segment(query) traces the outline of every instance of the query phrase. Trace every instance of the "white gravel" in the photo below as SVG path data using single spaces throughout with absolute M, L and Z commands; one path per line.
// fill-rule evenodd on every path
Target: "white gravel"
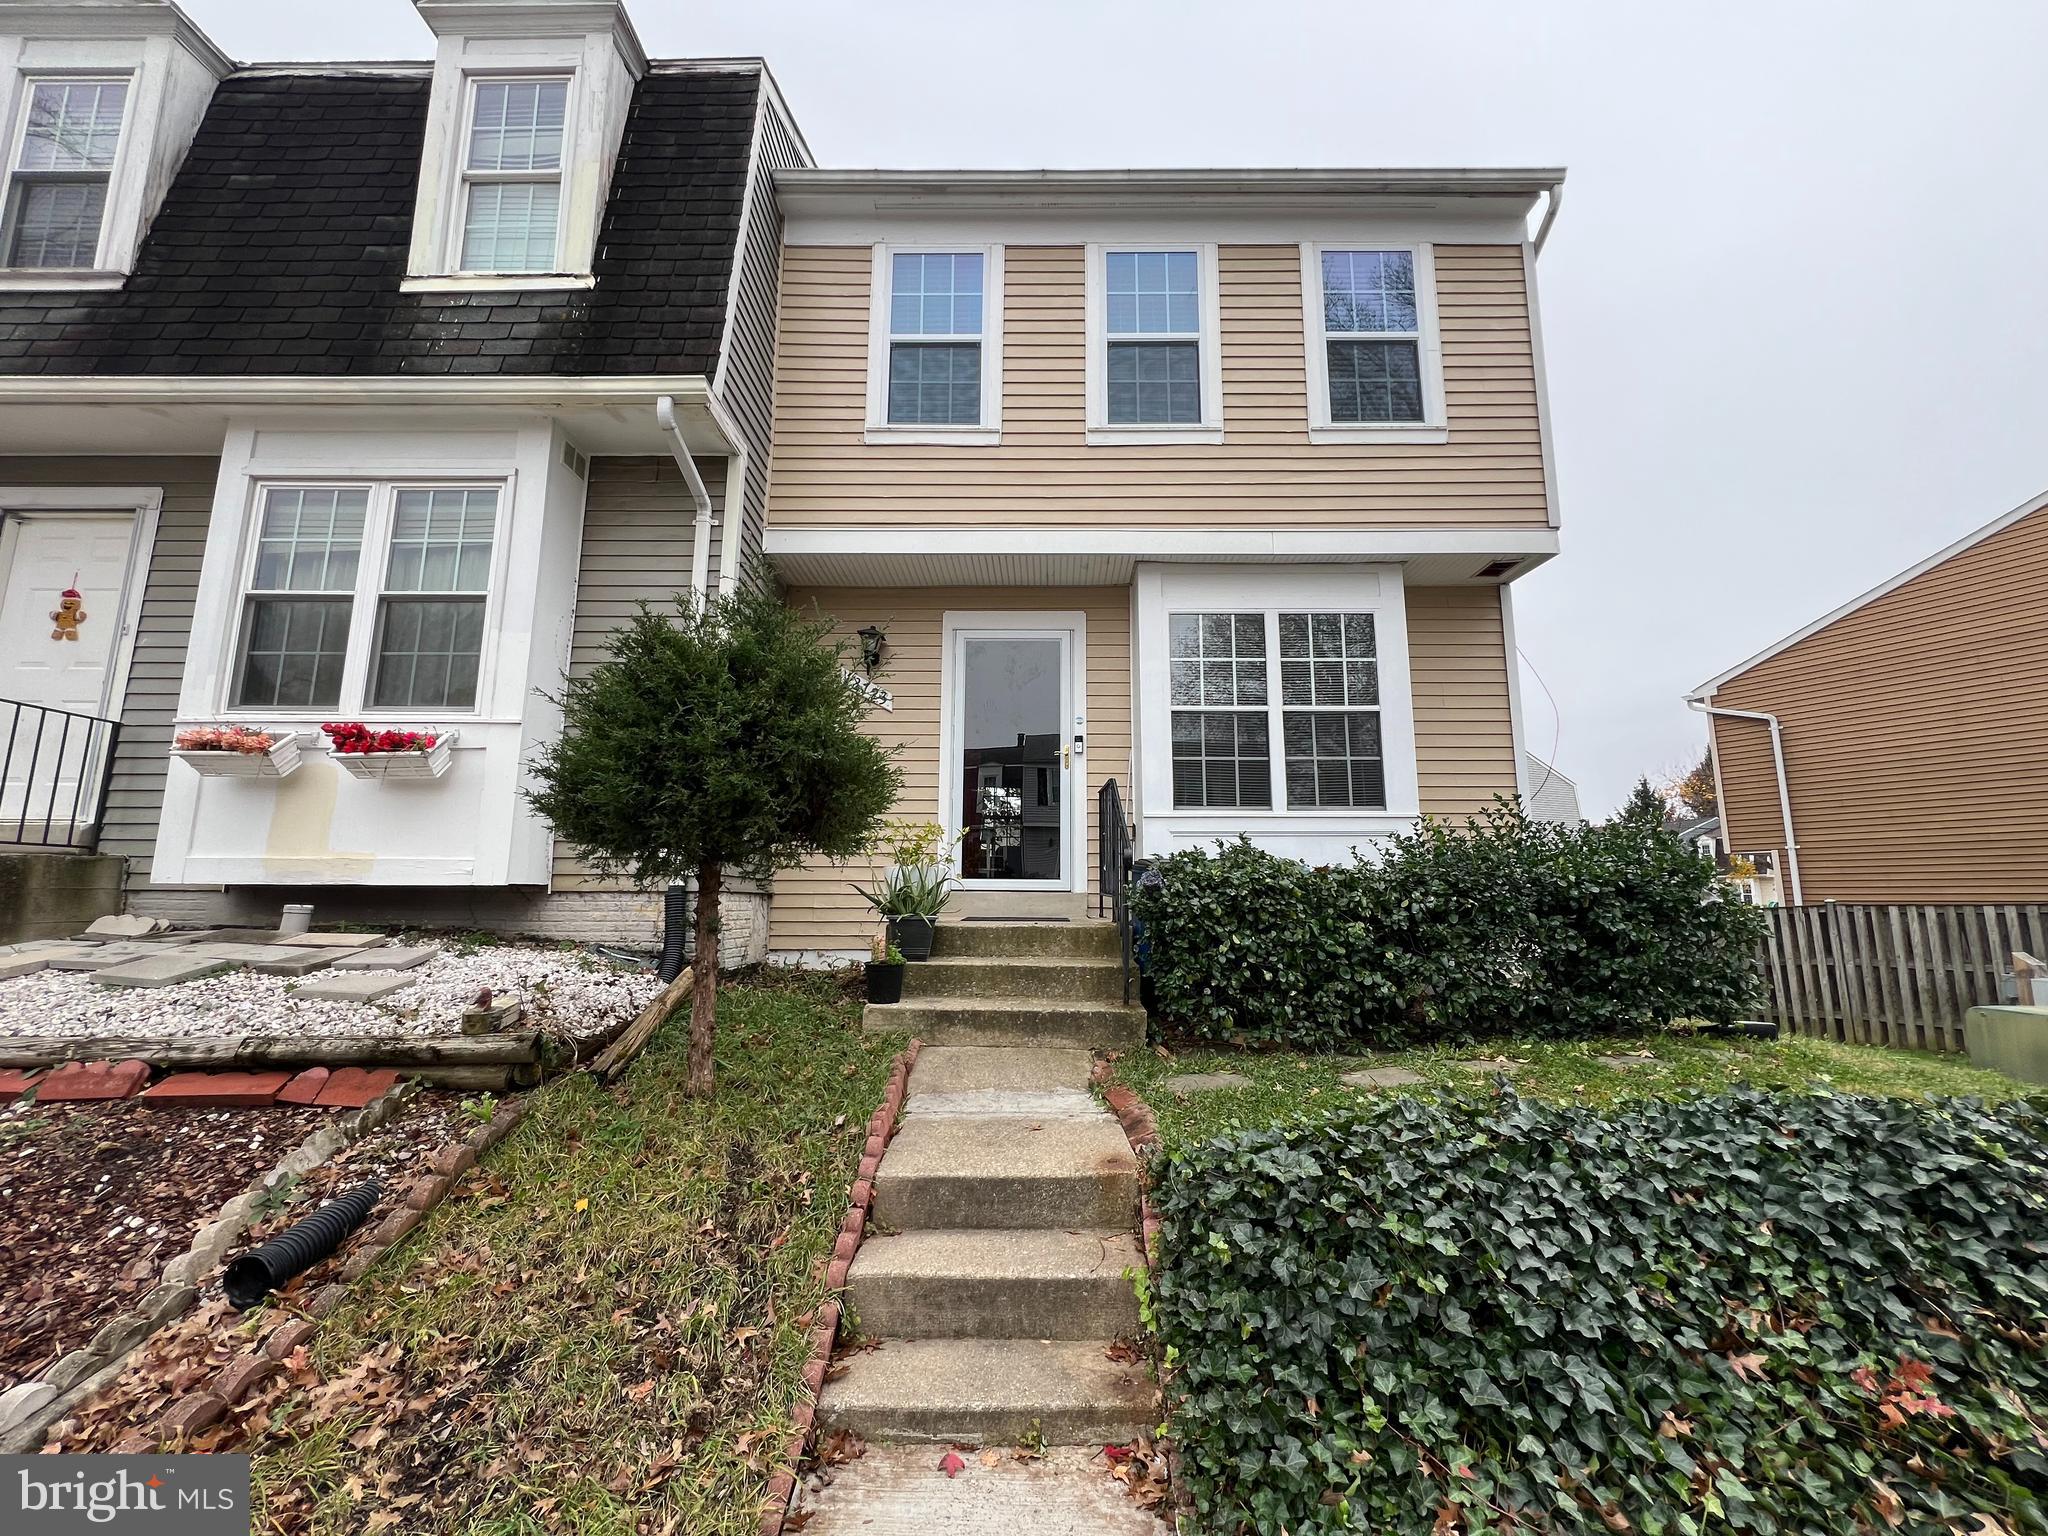
M 652 973 L 625 969 L 583 952 L 507 945 L 481 947 L 468 954 L 444 952 L 407 975 L 410 985 L 372 1004 L 296 999 L 292 989 L 329 972 L 288 979 L 240 971 L 162 989 L 119 989 L 97 985 L 88 973 L 49 970 L 0 982 L 0 1036 L 125 1035 L 163 1038 L 343 1034 L 427 1036 L 459 1033 L 461 1012 L 486 985 L 499 997 L 515 992 L 527 1003 L 527 1023 L 579 1040 L 599 1035 L 633 1017 L 663 985 Z

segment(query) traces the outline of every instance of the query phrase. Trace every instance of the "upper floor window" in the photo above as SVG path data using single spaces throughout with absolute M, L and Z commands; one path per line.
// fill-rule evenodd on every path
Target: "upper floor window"
M 1215 344 L 1215 253 L 1213 247 L 1151 248 L 1098 247 L 1090 249 L 1088 344 L 1089 429 L 1094 440 L 1143 441 L 1155 431 L 1169 441 L 1221 436 L 1220 392 Z
M 468 273 L 546 273 L 556 269 L 562 202 L 563 152 L 569 84 L 566 76 L 530 79 L 479 79 L 472 82 L 470 116 L 463 157 L 459 268 Z
M 1442 375 L 1428 246 L 1373 249 L 1310 246 L 1304 246 L 1304 293 L 1312 436 L 1325 441 L 1443 440 Z
M 267 485 L 261 495 L 242 611 L 232 693 L 233 707 L 241 709 L 472 711 L 477 707 L 500 499 L 497 486 L 353 485 Z
M 917 248 L 877 245 L 874 252 L 867 428 L 870 441 L 981 444 L 1000 440 L 1002 250 L 1000 246 Z
M 887 420 L 890 425 L 977 426 L 981 422 L 984 259 L 982 252 L 896 252 L 891 259 Z
M 111 177 L 119 147 L 129 90 L 127 80 L 65 78 L 28 80 L 24 119 L 17 142 L 7 192 L 4 236 L 7 267 L 82 270 L 96 267 Z

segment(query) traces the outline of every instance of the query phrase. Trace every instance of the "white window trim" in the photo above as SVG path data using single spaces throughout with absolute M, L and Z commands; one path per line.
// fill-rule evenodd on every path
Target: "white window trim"
M 876 243 L 872 252 L 865 442 L 917 445 L 992 446 L 1001 441 L 1003 349 L 1003 245 L 976 243 Z M 888 420 L 887 397 L 892 332 L 890 325 L 894 255 L 899 254 L 982 254 L 984 258 L 980 422 L 974 425 L 893 424 Z
M 1304 343 L 1308 386 L 1309 436 L 1314 444 L 1446 443 L 1449 439 L 1443 379 L 1440 329 L 1432 245 L 1426 242 L 1380 241 L 1306 241 L 1301 244 Z M 1408 252 L 1413 259 L 1416 287 L 1419 366 L 1424 398 L 1424 419 L 1418 423 L 1336 423 L 1331 420 L 1321 256 L 1326 251 Z M 1368 333 L 1341 333 L 1356 339 L 1373 339 Z M 1404 333 L 1393 333 L 1391 339 L 1406 339 Z
M 446 278 L 495 285 L 509 278 L 566 277 L 562 264 L 568 221 L 579 84 L 575 69 L 516 69 L 476 70 L 464 73 L 462 109 L 450 170 L 447 203 L 442 216 L 446 242 L 441 261 Z M 501 182 L 536 183 L 549 179 L 546 172 L 478 172 L 467 166 L 480 87 L 486 84 L 538 83 L 558 80 L 565 82 L 561 154 L 552 178 L 557 188 L 557 216 L 554 244 L 555 263 L 549 268 L 517 271 L 506 269 L 470 269 L 461 264 L 466 231 L 468 196 L 471 185 Z
M 118 287 L 126 274 L 114 268 L 113 250 L 117 248 L 116 226 L 133 222 L 133 209 L 126 206 L 130 182 L 140 179 L 135 164 L 141 71 L 132 67 L 35 68 L 19 69 L 15 83 L 15 113 L 5 150 L 4 181 L 0 181 L 0 242 L 0 264 L 5 262 L 13 231 L 6 217 L 14 202 L 14 187 L 36 86 L 48 83 L 120 83 L 126 86 L 115 156 L 105 171 L 106 187 L 92 265 L 82 268 L 0 266 L 10 289 Z
M 498 628 L 505 595 L 510 520 L 515 491 L 514 474 L 490 475 L 441 474 L 329 475 L 314 473 L 260 473 L 251 471 L 241 526 L 232 609 L 224 625 L 217 670 L 216 713 L 219 719 L 293 724 L 379 717 L 387 721 L 433 718 L 467 722 L 486 720 L 488 701 L 495 697 Z M 398 493 L 416 489 L 486 489 L 496 493 L 491 564 L 483 621 L 484 649 L 480 660 L 475 704 L 467 710 L 423 710 L 411 707 L 372 708 L 367 701 L 378 617 L 386 589 L 392 527 Z M 330 706 L 236 706 L 242 641 L 260 542 L 260 525 L 268 491 L 274 489 L 367 487 L 369 495 L 355 587 L 350 596 L 350 628 L 338 701 Z M 307 597 L 339 597 L 338 593 L 307 592 Z
M 1216 243 L 1163 240 L 1089 244 L 1084 255 L 1086 438 L 1088 445 L 1221 444 L 1224 440 L 1218 254 Z M 1196 253 L 1201 331 L 1197 343 L 1202 420 L 1189 424 L 1111 425 L 1107 413 L 1107 345 L 1106 257 L 1111 253 L 1189 250 Z
M 1138 609 L 1135 674 L 1139 736 L 1137 775 L 1145 823 L 1169 836 L 1197 827 L 1205 838 L 1233 833 L 1379 836 L 1412 825 L 1421 812 L 1403 575 L 1398 565 L 1374 565 L 1321 567 L 1141 566 L 1134 584 Z M 1279 697 L 1277 615 L 1281 612 L 1365 612 L 1374 615 L 1386 805 L 1384 809 L 1349 807 L 1286 807 L 1285 756 Z M 1269 730 L 1274 806 L 1181 808 L 1173 803 L 1170 614 L 1192 612 L 1262 612 L 1268 616 Z M 1147 853 L 1171 851 L 1172 843 L 1159 847 L 1146 843 Z

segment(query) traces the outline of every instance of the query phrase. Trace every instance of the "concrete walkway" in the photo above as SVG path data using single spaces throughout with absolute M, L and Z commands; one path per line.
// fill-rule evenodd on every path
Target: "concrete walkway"
M 820 1431 L 853 1430 L 872 1448 L 801 1499 L 810 1532 L 1081 1533 L 1161 1530 L 1108 1476 L 1101 1446 L 1126 1442 L 1157 1423 L 1156 1389 L 1143 1365 L 1117 1359 L 1111 1345 L 1140 1331 L 1130 1272 L 1143 1263 L 1135 1232 L 1139 1169 L 1119 1125 L 1086 1090 L 1092 1049 L 1142 1041 L 1143 1013 L 1123 1006 L 1114 930 L 1105 924 L 942 924 L 932 960 L 910 967 L 903 1004 L 869 1008 L 871 1028 L 913 1028 L 926 1042 L 911 1076 L 904 1119 L 877 1172 L 871 1231 L 851 1267 L 846 1296 L 850 1326 L 880 1346 L 851 1356 L 818 1401 Z M 951 1444 L 1005 1448 L 1037 1443 L 1078 1448 L 1034 1462 L 969 1454 L 949 1479 L 938 1464 Z

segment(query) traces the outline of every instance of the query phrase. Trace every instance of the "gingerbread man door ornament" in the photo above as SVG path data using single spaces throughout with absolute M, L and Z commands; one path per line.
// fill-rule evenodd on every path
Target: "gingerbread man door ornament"
M 78 628 L 89 616 L 82 607 L 82 594 L 75 586 L 66 588 L 60 595 L 60 607 L 49 614 L 54 626 L 50 636 L 54 641 L 78 641 Z

